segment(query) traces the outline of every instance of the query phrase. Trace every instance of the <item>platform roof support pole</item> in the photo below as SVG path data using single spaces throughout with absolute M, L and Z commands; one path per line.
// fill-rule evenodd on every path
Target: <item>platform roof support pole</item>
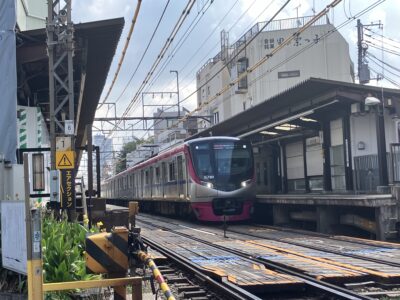
M 306 141 L 306 137 L 303 137 L 302 141 L 303 149 L 303 156 L 304 174 L 305 186 L 305 190 L 307 193 L 310 192 L 310 187 L 308 175 L 307 168 L 307 152 Z
M 353 182 L 352 160 L 351 145 L 351 141 L 350 120 L 350 116 L 351 115 L 347 114 L 342 117 L 343 126 L 343 135 L 344 155 L 345 173 L 346 191 L 350 191 L 354 189 Z
M 382 110 L 376 107 L 376 121 L 377 143 L 378 157 L 379 179 L 379 184 L 382 186 L 388 186 L 389 184 L 388 171 L 387 160 L 386 141 L 385 134 L 384 111 L 379 111 Z
M 86 127 L 87 139 L 87 155 L 88 163 L 87 161 L 88 175 L 88 199 L 87 197 L 88 203 L 87 201 L 88 209 L 88 216 L 89 222 L 88 224 L 90 230 L 91 226 L 92 219 L 91 211 L 92 213 L 92 207 L 93 185 L 93 158 L 92 131 L 92 124 L 88 124 Z
M 330 128 L 330 122 L 328 119 L 327 121 L 323 121 L 321 125 L 323 133 L 323 141 L 322 145 L 323 151 L 323 178 L 324 190 L 327 191 L 332 191 L 331 171 L 330 156 L 331 139 Z

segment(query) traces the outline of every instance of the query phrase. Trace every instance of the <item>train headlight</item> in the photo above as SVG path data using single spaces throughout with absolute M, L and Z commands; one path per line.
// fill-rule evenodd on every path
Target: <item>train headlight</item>
M 201 185 L 206 186 L 206 187 L 211 189 L 212 187 L 213 189 L 213 184 L 211 182 L 207 182 L 201 181 Z
M 244 181 L 241 182 L 241 187 L 245 187 L 251 183 L 251 179 Z

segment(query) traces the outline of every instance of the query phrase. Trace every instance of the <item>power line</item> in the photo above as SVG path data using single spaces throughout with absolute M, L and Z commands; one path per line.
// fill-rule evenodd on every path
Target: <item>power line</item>
M 168 6 L 170 2 L 170 0 L 168 0 L 158 21 L 156 26 L 146 47 L 137 65 L 128 82 L 125 86 L 123 90 L 120 94 L 115 101 L 115 103 L 118 102 L 125 92 L 130 84 L 132 80 L 136 74 L 150 46 L 159 27 L 162 20 L 164 16 Z
M 204 5 L 201 10 L 196 17 L 188 27 L 184 34 L 182 35 L 180 39 L 167 57 L 163 64 L 157 73 L 152 80 L 153 81 L 149 84 L 149 88 L 153 85 L 155 81 L 159 78 L 165 69 L 170 63 L 174 57 L 181 48 L 184 43 L 196 27 L 207 11 L 211 6 L 212 5 L 214 0 L 208 0 Z M 204 10 L 204 8 L 207 4 L 208 3 L 209 3 L 208 7 Z M 196 19 L 199 15 L 200 16 L 197 20 L 196 22 Z
M 398 56 L 400 56 L 400 53 L 384 47 L 380 46 L 377 45 L 368 41 L 365 42 L 371 47 L 388 53 Z
M 130 110 L 138 98 L 140 94 L 152 76 L 154 72 L 163 58 L 166 52 L 171 45 L 175 37 L 183 24 L 196 0 L 189 0 L 180 17 L 172 30 L 172 31 L 157 57 L 139 88 L 129 104 L 126 109 L 122 116 L 126 116 L 130 111 Z M 113 129 L 117 128 L 121 121 L 118 121 L 115 125 Z M 109 136 L 113 135 L 111 133 Z
M 334 1 L 298 31 L 288 38 L 283 41 L 282 44 L 269 54 L 257 63 L 250 68 L 235 80 L 221 90 L 215 95 L 211 97 L 200 106 L 187 115 L 183 118 L 177 121 L 177 123 L 181 122 L 187 119 L 187 117 L 200 110 L 206 105 L 218 98 L 218 96 L 222 94 L 228 90 L 230 86 L 236 84 L 240 80 L 246 76 L 259 66 L 266 61 L 271 54 L 275 54 L 282 47 L 290 42 L 296 36 L 297 36 L 306 29 L 313 23 L 316 21 L 315 18 L 319 19 L 321 17 L 327 13 L 329 9 L 337 5 L 340 1 Z M 329 35 L 336 31 L 342 27 L 348 24 L 356 18 L 364 14 L 387 0 L 378 0 L 358 13 L 353 18 L 348 20 L 344 22 L 340 26 L 329 32 L 319 39 L 324 38 Z M 295 57 L 315 44 L 313 43 L 299 51 L 293 55 L 288 59 L 285 60 L 286 62 Z M 265 73 L 261 76 L 260 76 L 251 82 L 253 83 L 258 80 L 267 74 Z M 185 100 L 192 96 L 195 93 L 200 90 L 201 87 L 193 93 L 184 99 Z M 280 65 L 285 62 L 283 62 L 278 65 Z
M 383 66 L 383 64 L 378 62 L 372 58 L 373 57 L 368 56 L 370 60 L 371 61 L 376 65 L 382 68 Z M 400 74 L 397 74 L 387 69 L 384 70 L 386 71 L 393 75 L 397 77 L 400 77 Z M 383 77 L 385 76 L 383 75 L 382 75 Z
M 399 88 L 400 88 L 400 84 L 398 83 L 394 80 L 386 75 L 384 76 L 380 73 L 375 70 L 374 68 L 370 67 L 371 70 L 375 73 L 376 73 L 377 77 L 382 76 L 382 78 L 388 81 Z
M 359 12 L 355 15 L 354 14 L 354 19 L 350 19 L 347 20 L 343 22 L 338 26 L 321 36 L 318 40 L 322 40 L 326 38 L 340 29 L 346 26 L 351 23 L 355 19 L 358 18 L 382 3 L 386 1 L 387 0 L 378 0 L 369 6 Z M 285 64 L 293 59 L 302 53 L 317 44 L 315 43 L 310 43 L 310 44 L 303 48 L 284 60 L 265 72 L 251 81 L 250 84 L 252 84 L 257 81 L 259 80 L 274 70 Z
M 234 80 L 232 81 L 213 96 L 209 98 L 200 105 L 194 110 L 187 114 L 182 118 L 178 120 L 175 124 L 166 130 L 177 126 L 181 122 L 186 120 L 196 112 L 200 111 L 203 107 L 207 105 L 216 99 L 221 95 L 230 89 L 233 85 L 237 83 L 246 76 L 252 72 L 294 39 L 305 30 L 309 27 L 326 13 L 331 8 L 337 5 L 342 0 L 335 0 L 316 16 L 315 16 L 308 22 L 296 32 L 292 35 L 284 40 L 281 44 L 261 59 L 255 64 L 240 75 Z M 255 35 L 251 37 L 249 41 L 246 41 L 244 45 L 226 64 L 227 65 L 233 61 L 241 52 L 245 50 L 248 45 L 269 25 L 284 8 L 288 5 L 291 0 L 287 0 L 270 19 L 265 24 Z M 181 101 L 186 100 L 192 96 L 198 91 L 199 91 L 214 78 L 226 68 L 223 66 L 211 77 L 201 86 L 188 96 Z
M 375 41 L 380 42 L 378 43 L 383 43 L 383 41 L 381 40 L 379 40 L 371 35 L 367 34 L 363 34 L 368 37 L 366 38 L 373 39 Z M 396 49 L 400 49 L 400 47 L 389 43 L 385 43 L 386 46 L 392 47 Z M 373 41 L 366 40 L 364 41 L 374 43 Z M 393 49 L 388 49 L 391 50 Z M 393 51 L 395 51 L 394 49 Z
M 185 69 L 189 62 L 191 62 L 193 58 L 201 49 L 206 43 L 212 35 L 219 27 L 228 14 L 231 12 L 234 7 L 238 2 L 237 0 L 230 8 L 220 21 L 213 29 L 209 35 L 205 39 L 197 50 L 189 59 L 185 65 L 178 71 L 181 72 Z M 207 54 L 203 57 L 199 63 L 193 67 L 181 81 L 184 81 L 188 76 L 192 74 L 192 72 L 195 68 L 201 64 L 204 64 L 203 60 L 208 57 L 211 52 L 218 46 L 219 42 L 217 42 Z M 228 32 L 240 21 L 253 6 L 256 0 L 254 0 L 242 14 L 240 15 L 238 19 L 234 21 L 230 27 L 229 26 Z M 255 19 L 256 20 L 266 11 L 275 0 L 272 0 L 261 12 Z M 244 35 L 253 25 L 244 31 L 240 36 Z M 149 85 L 149 89 L 153 85 L 155 80 Z M 187 85 L 181 89 L 184 90 L 189 86 Z M 169 107 L 162 111 L 166 111 L 172 108 Z M 157 122 L 156 122 L 150 127 L 154 127 Z M 166 88 L 165 86 L 162 90 Z M 251 22 L 254 23 L 254 21 Z
M 263 13 L 268 9 L 275 0 L 272 0 L 257 17 L 256 20 Z M 264 29 L 275 17 L 275 15 L 274 14 L 273 18 L 268 21 L 259 31 L 256 35 L 260 34 Z M 239 18 L 238 20 L 242 19 L 242 18 L 249 10 L 254 4 L 256 0 L 252 2 L 252 3 L 246 10 Z M 243 47 L 228 63 L 230 62 L 242 52 L 244 48 Z M 187 100 L 192 96 L 190 94 L 189 96 L 179 102 L 181 103 Z M 225 18 L 232 9 L 235 6 L 234 5 L 229 9 L 228 13 L 222 18 Z M 232 25 L 229 29 L 230 30 L 236 25 L 238 21 L 233 24 Z M 219 74 L 223 69 L 223 66 L 215 75 L 215 76 Z M 253 27 L 254 26 L 250 26 L 250 28 L 245 30 L 243 34 L 241 36 Z M 214 28 L 213 32 L 217 29 L 221 22 Z M 153 128 L 155 124 L 154 124 L 146 131 L 148 131 Z M 165 111 L 169 110 L 169 108 L 168 108 L 163 111 Z M 286 6 L 290 0 L 284 5 Z M 251 40 L 247 43 L 248 45 L 251 41 Z M 209 79 L 211 80 L 213 77 Z M 185 89 L 186 87 L 182 88 Z
M 135 11 L 132 21 L 131 26 L 126 39 L 124 47 L 122 51 L 121 57 L 118 63 L 118 66 L 111 84 L 105 97 L 99 107 L 101 107 L 108 98 L 113 88 L 119 73 L 126 54 L 126 51 L 129 45 L 132 34 L 135 27 L 135 26 L 139 12 L 141 6 L 142 0 L 138 0 Z
M 184 81 L 187 77 L 191 75 L 195 68 L 196 69 L 198 70 L 200 65 L 204 65 L 204 59 L 208 58 L 210 53 L 217 47 L 220 42 L 219 40 L 211 49 L 201 60 L 198 64 L 193 67 L 187 74 L 187 75 L 183 77 L 182 81 Z M 249 6 L 242 14 L 230 27 L 227 31 L 229 32 L 247 13 L 251 8 L 255 4 L 256 0 L 254 0 Z M 271 0 L 267 5 L 255 19 L 255 21 L 270 7 L 275 0 Z M 250 30 L 253 25 L 250 26 L 245 30 L 238 36 L 242 36 L 249 30 Z M 192 82 L 182 88 L 183 90 L 187 88 L 193 81 Z M 195 54 L 199 51 L 206 41 L 210 36 L 209 36 Z M 212 33 L 216 32 L 215 31 L 219 26 L 219 25 L 214 28 L 214 29 Z M 183 68 L 184 69 L 189 62 L 190 62 L 193 57 L 192 55 L 192 57 Z M 233 8 L 232 6 L 230 10 Z M 254 23 L 254 21 L 251 22 Z M 193 80 L 196 81 L 196 79 Z
M 389 67 L 398 72 L 400 72 L 400 69 L 395 67 L 392 65 L 387 63 L 376 57 L 376 56 L 369 52 L 367 52 L 367 56 L 371 58 L 371 57 L 377 60 L 381 63 L 387 66 L 388 67 Z
M 366 28 L 363 29 L 370 31 L 370 32 L 379 36 L 385 39 L 389 40 L 393 42 L 398 43 L 400 44 L 400 41 L 396 40 L 392 38 L 387 37 L 379 33 L 374 31 L 369 28 L 364 27 Z

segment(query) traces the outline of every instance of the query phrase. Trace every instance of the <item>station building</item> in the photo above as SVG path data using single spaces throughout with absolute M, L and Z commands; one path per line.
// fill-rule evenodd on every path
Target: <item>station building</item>
M 329 24 L 317 24 L 299 36 L 299 46 L 295 43 L 285 47 L 262 66 L 248 75 L 244 83 L 239 82 L 204 108 L 202 114 L 210 113 L 213 118 L 210 127 L 205 123 L 200 124 L 200 132 L 193 137 L 226 135 L 238 137 L 252 141 L 255 158 L 255 178 L 257 186 L 257 201 L 256 217 L 261 222 L 314 229 L 327 233 L 355 233 L 387 240 L 397 234 L 399 225 L 399 200 L 396 186 L 400 179 L 399 134 L 400 90 L 360 85 L 353 82 L 354 76 L 347 43 L 339 33 L 335 32 L 326 38 L 321 37 L 335 28 Z M 198 85 L 201 89 L 197 99 L 199 105 L 209 97 L 214 95 L 237 76 L 236 70 L 244 70 L 255 63 L 270 50 L 280 36 L 287 37 L 297 29 L 286 27 L 282 30 L 267 30 L 249 44 L 242 58 L 235 57 L 235 64 L 223 58 L 224 46 L 218 55 L 198 72 Z M 282 26 L 293 21 L 282 20 L 271 26 Z M 306 42 L 317 36 L 317 40 L 309 41 L 315 45 L 307 49 Z M 248 61 L 245 68 L 240 68 L 241 60 Z M 222 66 L 224 71 L 213 77 Z M 213 78 L 206 85 L 208 78 Z M 297 54 L 291 61 L 287 60 Z

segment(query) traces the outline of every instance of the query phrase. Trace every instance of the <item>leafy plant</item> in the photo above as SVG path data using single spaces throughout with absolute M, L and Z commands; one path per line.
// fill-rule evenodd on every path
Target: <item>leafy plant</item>
M 100 279 L 100 275 L 87 274 L 84 255 L 85 247 L 85 240 L 86 234 L 90 231 L 85 227 L 77 223 L 69 222 L 65 216 L 61 220 L 57 220 L 51 215 L 47 215 L 43 218 L 42 237 L 43 261 L 44 282 L 59 282 L 83 280 Z M 46 294 L 46 299 L 71 299 L 73 291 L 50 293 Z M 99 231 L 95 228 L 91 232 Z

